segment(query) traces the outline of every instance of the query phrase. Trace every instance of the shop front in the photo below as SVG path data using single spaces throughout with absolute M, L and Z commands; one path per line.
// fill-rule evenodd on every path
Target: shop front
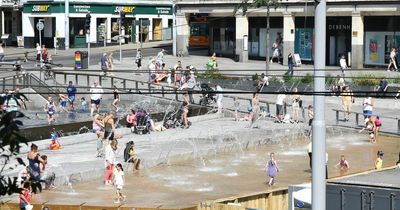
M 123 5 L 99 4 L 89 3 L 85 4 L 81 3 L 75 3 L 69 5 L 69 39 L 71 47 L 84 47 L 86 43 L 85 18 L 87 13 L 91 13 L 90 36 L 90 42 L 94 45 L 103 45 L 115 43 L 117 44 L 120 36 L 123 36 L 122 41 L 124 43 L 140 41 L 159 40 L 171 39 L 171 35 L 164 32 L 165 31 L 172 32 L 170 23 L 172 19 L 172 10 L 170 5 Z M 42 42 L 50 47 L 54 47 L 54 37 L 56 37 L 59 47 L 63 48 L 65 33 L 65 13 L 64 2 L 48 4 L 25 4 L 23 11 L 23 34 L 25 42 L 25 47 L 34 47 L 39 41 L 38 31 L 35 26 L 39 19 L 45 23 L 45 28 L 42 32 Z M 120 11 L 126 12 L 125 19 L 121 28 L 119 23 Z M 135 24 L 141 19 L 147 19 L 149 24 L 143 25 Z M 139 34 L 146 34 L 146 38 L 139 37 Z
M 235 35 L 235 21 L 234 17 L 228 17 L 226 18 L 209 18 L 209 24 L 210 30 L 209 28 L 210 40 L 210 50 L 213 54 L 214 52 L 219 56 L 234 57 L 235 53 L 235 44 L 236 40 Z
M 345 56 L 348 61 L 348 56 L 351 51 L 351 17 L 343 16 L 337 17 L 327 17 L 326 22 L 326 64 L 330 66 L 334 66 L 339 65 L 339 60 L 342 55 L 346 55 Z M 295 22 L 296 27 L 295 32 L 295 53 L 300 55 L 301 60 L 306 61 L 313 61 L 314 30 L 314 17 L 296 17 Z
M 393 47 L 399 52 L 400 48 L 400 16 L 371 16 L 367 17 L 364 17 L 365 38 L 364 41 L 364 65 L 388 65 L 390 56 L 390 52 Z M 397 62 L 400 62 L 400 56 L 398 52 L 397 57 Z
M 265 60 L 266 54 L 267 45 L 266 40 L 267 33 L 266 18 L 264 17 L 249 17 L 249 59 L 260 59 Z M 278 39 L 282 40 L 283 28 L 283 17 L 270 17 L 270 29 L 269 36 L 270 50 L 270 57 L 272 54 L 272 46 L 274 42 Z M 283 54 L 282 49 L 284 48 L 281 46 L 279 46 L 281 50 L 281 54 Z

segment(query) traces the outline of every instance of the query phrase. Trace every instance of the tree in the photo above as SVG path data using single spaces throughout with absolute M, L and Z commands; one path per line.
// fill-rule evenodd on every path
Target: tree
M 26 116 L 18 111 L 4 112 L 3 109 L 5 101 L 10 97 L 0 98 L 0 163 L 0 196 L 9 195 L 20 192 L 18 184 L 16 181 L 16 177 L 12 177 L 4 175 L 4 169 L 12 169 L 19 165 L 25 165 L 24 161 L 19 157 L 17 157 L 20 151 L 21 145 L 27 145 L 27 139 L 20 134 L 19 126 L 23 126 L 22 121 L 18 120 L 18 119 Z M 40 183 L 31 183 L 35 191 L 37 190 L 41 191 L 41 187 Z M 17 162 L 17 164 L 12 164 L 14 158 Z
M 237 5 L 236 6 L 234 11 L 235 15 L 240 9 L 243 13 L 245 16 L 248 10 L 248 9 L 255 8 L 259 8 L 266 7 L 267 11 L 266 21 L 267 25 L 266 40 L 266 73 L 268 73 L 269 67 L 270 48 L 270 46 L 271 48 L 269 36 L 270 38 L 270 13 L 271 7 L 275 9 L 280 5 L 281 0 L 243 0 Z

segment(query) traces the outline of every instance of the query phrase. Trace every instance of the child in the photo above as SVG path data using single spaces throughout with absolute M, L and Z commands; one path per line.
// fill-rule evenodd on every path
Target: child
M 120 203 L 121 199 L 124 201 L 126 200 L 126 196 L 121 193 L 123 192 L 121 192 L 123 188 L 124 182 L 124 174 L 122 166 L 121 162 L 120 164 L 119 162 L 116 166 L 117 171 L 115 172 L 114 183 L 116 187 L 116 191 L 117 199 L 113 202 L 116 203 Z
M 349 164 L 344 155 L 341 155 L 341 158 L 339 162 L 336 166 L 336 167 L 340 167 L 340 170 L 345 170 L 349 169 Z
M 370 141 L 372 143 L 376 143 L 375 132 L 376 128 L 375 130 L 375 124 L 376 123 L 372 122 L 371 118 L 366 118 L 365 121 L 365 127 L 360 130 L 359 133 L 360 133 L 365 130 L 367 130 L 369 135 Z
M 58 141 L 58 137 L 57 133 L 53 127 L 53 132 L 51 134 L 51 142 L 49 146 L 49 149 L 52 150 L 56 150 L 60 149 L 60 145 Z
M 279 168 L 278 168 L 276 160 L 274 158 L 274 153 L 271 153 L 270 155 L 270 159 L 267 163 L 265 167 L 265 171 L 267 172 L 267 176 L 271 177 L 270 178 L 268 185 L 271 186 L 275 184 L 275 178 L 278 172 L 279 172 Z
M 86 112 L 87 108 L 87 103 L 84 97 L 83 96 L 80 100 L 81 103 L 78 109 L 78 113 Z
M 59 99 L 60 103 L 60 111 L 63 110 L 64 112 L 68 112 L 67 107 L 67 103 L 69 99 L 67 95 L 61 94 L 59 94 L 60 100 Z
M 377 153 L 377 158 L 375 162 L 375 169 L 381 169 L 383 165 L 383 155 L 384 155 L 383 151 L 379 150 Z
M 381 127 L 382 125 L 382 123 L 379 117 L 380 116 L 376 116 L 375 121 L 374 119 L 375 129 L 375 138 L 377 138 Z
M 53 97 L 48 97 L 48 101 L 47 101 L 45 109 L 48 115 L 48 123 L 49 125 L 54 121 L 55 123 L 55 120 L 54 115 L 56 111 L 56 107 L 54 102 L 52 98 Z
M 133 166 L 133 171 L 138 170 L 139 170 L 139 168 L 141 160 L 137 155 L 134 147 L 135 145 L 133 141 L 131 143 L 130 151 L 129 149 L 129 154 L 131 161 L 132 163 L 133 161 L 134 168 Z

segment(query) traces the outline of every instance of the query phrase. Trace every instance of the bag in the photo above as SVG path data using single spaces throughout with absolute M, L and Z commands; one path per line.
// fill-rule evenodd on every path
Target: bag
M 26 205 L 25 208 L 27 210 L 32 210 L 33 209 L 33 205 L 29 204 L 30 205 Z
M 302 104 L 302 100 L 300 99 L 298 102 L 300 108 L 303 108 Z

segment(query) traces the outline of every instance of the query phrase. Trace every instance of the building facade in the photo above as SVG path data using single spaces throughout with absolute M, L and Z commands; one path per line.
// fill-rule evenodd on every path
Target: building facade
M 191 16 L 198 13 L 207 14 L 209 22 L 209 52 L 215 52 L 219 55 L 224 56 L 238 57 L 241 62 L 249 59 L 265 59 L 267 47 L 275 43 L 282 39 L 281 50 L 284 64 L 287 64 L 287 55 L 291 52 L 298 53 L 303 61 L 313 61 L 314 21 L 314 1 L 283 0 L 279 7 L 270 9 L 270 45 L 266 46 L 267 27 L 266 20 L 266 7 L 252 8 L 244 15 L 239 11 L 234 15 L 234 8 L 241 0 L 224 1 L 220 0 L 205 0 L 201 1 L 191 0 L 176 0 L 177 34 L 177 48 L 188 54 L 188 46 L 187 41 L 190 35 L 190 25 L 188 21 Z M 327 48 L 326 65 L 338 65 L 340 55 L 345 55 L 351 68 L 361 68 L 365 66 L 387 65 L 391 47 L 400 50 L 400 5 L 398 0 L 327 0 L 327 13 L 326 44 Z
M 22 21 L 21 17 L 22 9 L 22 4 L 20 1 L 10 0 L 1 0 L 0 3 L 0 26 L 2 42 L 4 42 L 6 46 L 7 45 L 17 45 L 17 41 L 19 37 L 21 41 L 22 29 Z
M 121 29 L 121 33 L 125 38 L 122 39 L 122 43 L 157 40 L 165 40 L 172 39 L 172 4 L 167 1 L 145 1 L 123 0 L 118 1 L 106 0 L 86 1 L 69 0 L 69 42 L 71 47 L 81 47 L 86 45 L 85 17 L 89 12 L 91 16 L 89 39 L 93 45 L 103 45 L 107 43 L 118 43 L 119 31 L 119 11 L 124 11 L 126 15 L 124 23 Z M 41 31 L 42 43 L 49 47 L 54 47 L 56 42 L 59 48 L 64 48 L 66 35 L 65 30 L 66 17 L 65 12 L 65 0 L 43 1 L 28 0 L 23 4 L 22 23 L 22 33 L 25 47 L 34 47 L 36 43 L 39 43 L 39 31 L 36 27 L 37 22 L 42 21 L 45 25 L 44 30 Z

